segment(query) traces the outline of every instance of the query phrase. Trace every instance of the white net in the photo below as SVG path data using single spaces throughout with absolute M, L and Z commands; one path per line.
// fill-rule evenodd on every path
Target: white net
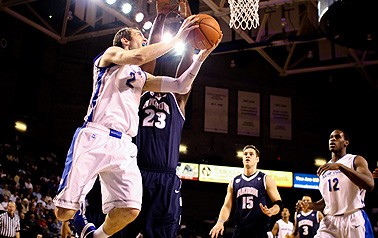
M 238 29 L 239 27 L 243 30 L 249 29 L 249 31 L 252 27 L 256 29 L 259 24 L 259 17 L 258 13 L 259 5 L 259 0 L 228 0 L 228 1 L 230 8 L 230 15 L 231 19 L 229 24 L 230 28 L 235 27 L 235 29 Z

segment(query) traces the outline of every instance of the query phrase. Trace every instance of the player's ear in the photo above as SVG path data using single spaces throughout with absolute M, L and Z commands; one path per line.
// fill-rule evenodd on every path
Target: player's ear
M 124 47 L 127 46 L 129 46 L 129 42 L 131 42 L 125 38 L 121 38 L 121 42 Z
M 349 144 L 349 140 L 345 140 L 347 141 L 344 141 L 344 147 L 347 147 Z

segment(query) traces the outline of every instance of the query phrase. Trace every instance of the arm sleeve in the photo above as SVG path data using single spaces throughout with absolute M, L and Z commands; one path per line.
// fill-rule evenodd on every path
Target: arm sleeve
M 192 64 L 180 77 L 176 78 L 165 76 L 162 77 L 161 86 L 161 92 L 172 92 L 176 93 L 185 94 L 189 92 L 192 84 L 197 75 L 202 64 L 203 63 L 197 60 L 192 63 Z

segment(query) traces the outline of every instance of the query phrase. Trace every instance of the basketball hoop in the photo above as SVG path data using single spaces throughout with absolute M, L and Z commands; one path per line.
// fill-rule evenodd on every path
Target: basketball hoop
M 228 0 L 228 1 L 230 8 L 230 15 L 231 19 L 229 24 L 230 28 L 235 27 L 235 29 L 238 29 L 239 27 L 243 30 L 249 29 L 249 30 L 253 27 L 255 30 L 259 24 L 259 17 L 258 13 L 259 5 L 259 0 Z

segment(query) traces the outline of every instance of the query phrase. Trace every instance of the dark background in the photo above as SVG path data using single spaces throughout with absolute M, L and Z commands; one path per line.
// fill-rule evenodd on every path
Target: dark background
M 293 75 L 282 77 L 254 50 L 211 55 L 205 62 L 195 82 L 187 108 L 187 120 L 181 142 L 188 146 L 188 153 L 181 157 L 181 162 L 204 163 L 242 167 L 241 159 L 236 157 L 236 151 L 240 150 L 247 144 L 254 144 L 260 149 L 262 156 L 258 167 L 262 169 L 287 171 L 316 174 L 314 159 L 320 157 L 330 159 L 328 148 L 328 138 L 333 129 L 340 128 L 344 129 L 350 134 L 351 142 L 347 152 L 361 155 L 367 159 L 371 172 L 377 167 L 376 149 L 378 128 L 377 123 L 378 98 L 377 87 L 372 85 L 354 68 L 350 68 Z M 82 125 L 91 94 L 92 86 L 92 60 L 112 43 L 112 35 L 61 44 L 21 22 L 0 12 L 0 38 L 6 38 L 8 44 L 0 49 L 0 99 L 2 103 L 0 117 L 0 143 L 21 144 L 25 148 L 37 153 L 54 152 L 62 167 L 75 129 Z M 194 181 L 183 181 L 183 214 L 182 222 L 192 229 L 208 232 L 218 214 L 223 202 L 227 185 Z M 225 88 L 229 89 L 229 119 L 228 134 L 221 134 L 204 132 L 204 107 L 206 86 Z M 237 124 L 237 94 L 238 90 L 260 93 L 261 105 L 261 137 L 240 136 L 236 134 Z M 269 139 L 270 95 L 292 97 L 292 140 Z M 310 193 L 314 200 L 320 199 L 319 191 L 288 188 L 278 188 L 286 206 L 294 213 L 295 202 L 305 194 Z M 179 58 L 171 53 L 159 60 L 158 71 L 172 74 Z M 372 212 L 377 205 L 377 189 L 366 196 L 367 206 L 366 210 L 374 224 L 377 220 L 377 214 Z M 21 133 L 14 130 L 14 123 L 17 119 L 28 123 L 28 132 Z M 376 84 L 378 70 L 376 65 L 370 65 L 367 69 L 372 79 Z M 279 58 L 285 48 L 268 48 L 266 52 Z M 235 60 L 236 68 L 230 68 L 230 60 Z M 227 45 L 221 44 L 218 51 L 221 52 Z M 232 218 L 228 226 L 232 226 Z

